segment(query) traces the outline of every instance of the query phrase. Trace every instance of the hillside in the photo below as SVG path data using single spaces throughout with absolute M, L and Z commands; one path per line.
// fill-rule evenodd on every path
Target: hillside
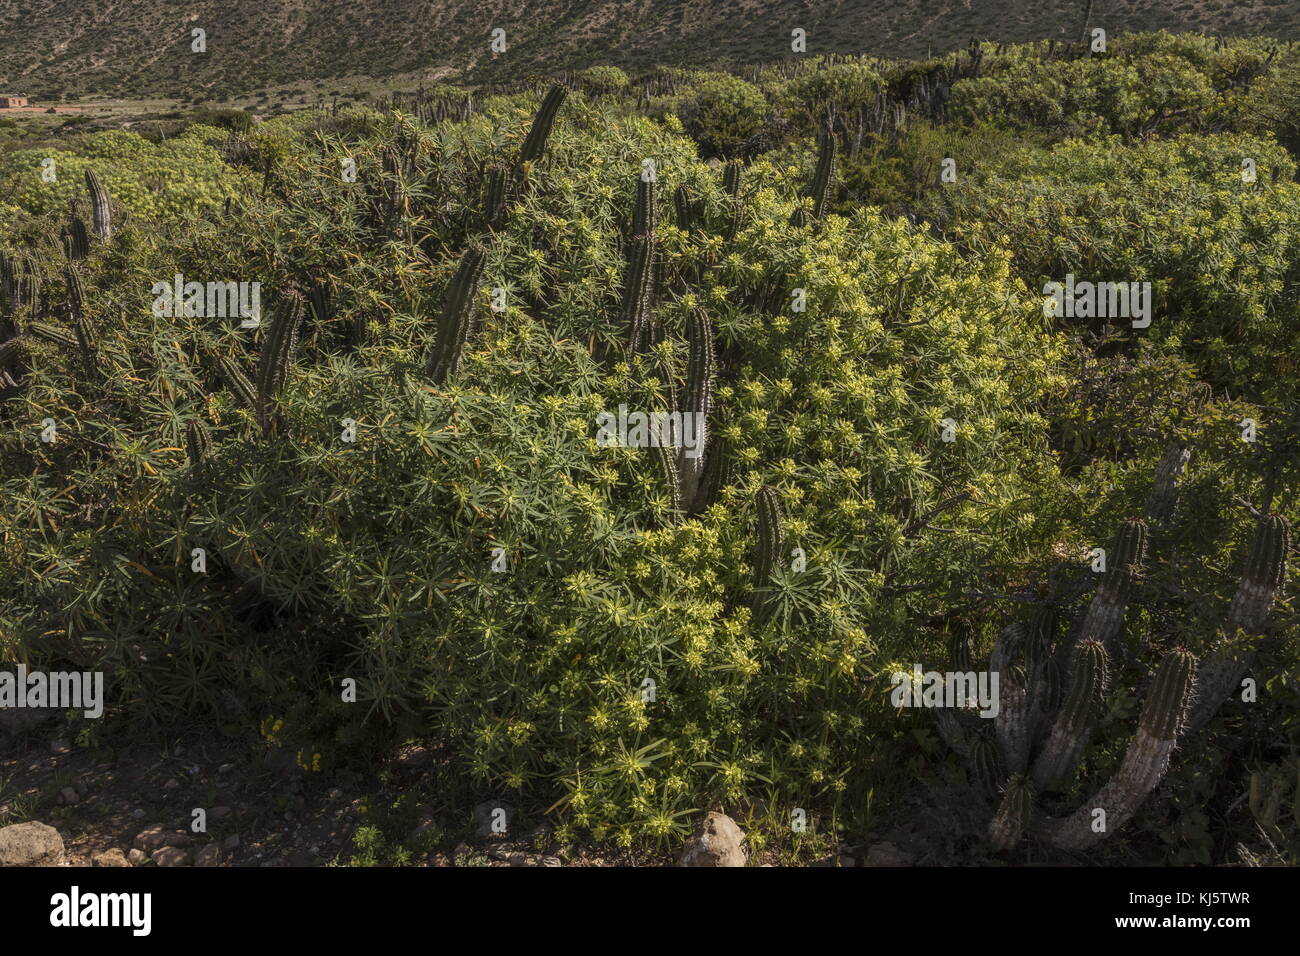
M 974 37 L 999 41 L 1078 37 L 1085 5 L 1078 0 L 1048 0 L 1032 6 L 1010 0 L 902 0 L 887 4 L 834 0 L 618 0 L 596 3 L 586 0 L 317 0 L 214 0 L 138 3 L 121 0 L 0 0 L 0 86 L 40 97 L 103 95 L 224 96 L 270 85 L 293 83 L 316 85 L 343 78 L 412 73 L 422 79 L 468 72 L 491 79 L 605 63 L 634 68 L 658 62 L 769 61 L 788 52 L 791 28 L 808 30 L 808 53 L 866 52 L 899 57 L 951 50 Z M 1112 0 L 1094 5 L 1093 22 L 1116 32 L 1149 29 L 1185 30 L 1234 35 L 1263 33 L 1292 40 L 1300 29 L 1300 8 L 1283 0 L 1188 0 L 1168 5 Z M 494 59 L 488 47 L 492 28 L 506 29 L 509 52 Z M 207 31 L 207 53 L 190 52 L 190 31 L 197 27 Z

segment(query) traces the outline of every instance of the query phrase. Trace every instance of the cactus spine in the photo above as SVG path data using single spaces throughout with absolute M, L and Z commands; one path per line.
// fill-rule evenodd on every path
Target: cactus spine
M 109 197 L 107 192 L 93 170 L 87 169 L 85 173 L 85 182 L 91 198 L 93 231 L 100 239 L 106 241 L 110 239 L 113 231 Z
M 460 368 L 466 343 L 474 328 L 476 317 L 476 298 L 486 260 L 485 250 L 473 245 L 463 253 L 459 266 L 449 285 L 445 304 L 439 322 L 435 341 L 428 360 L 427 371 L 434 384 L 441 385 Z
M 695 433 L 695 446 L 689 454 L 684 447 L 681 452 L 680 469 L 684 498 L 693 503 L 699 492 L 708 448 L 708 419 L 712 403 L 715 368 L 715 356 L 711 322 L 703 310 L 696 309 L 688 316 L 688 357 L 686 373 L 686 390 L 683 408 L 683 423 L 686 415 L 690 415 L 694 423 Z

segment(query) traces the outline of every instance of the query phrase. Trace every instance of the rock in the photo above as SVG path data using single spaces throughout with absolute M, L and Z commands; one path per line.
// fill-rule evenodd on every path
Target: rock
M 509 827 L 514 818 L 514 808 L 500 801 L 485 801 L 475 806 L 473 810 L 473 817 L 476 828 L 481 835 L 487 837 L 501 837 L 509 833 Z
M 221 859 L 221 849 L 217 844 L 213 843 L 207 845 L 200 849 L 196 855 L 194 863 L 195 867 L 214 867 L 220 865 Z
M 127 855 L 128 862 L 133 866 L 141 866 L 147 861 L 148 857 L 144 852 L 138 849 L 132 848 Z
M 224 819 L 232 813 L 232 809 L 227 806 L 216 806 L 209 811 L 209 815 L 214 819 L 219 820 Z
M 564 865 L 558 857 L 550 856 L 546 856 L 542 858 L 540 865 L 544 867 L 560 867 Z
M 235 765 L 230 763 L 224 763 L 219 766 L 217 771 L 219 775 L 225 775 L 231 772 L 235 769 Z
M 114 848 L 102 852 L 92 857 L 92 865 L 96 867 L 129 867 L 132 865 L 121 849 Z
M 177 789 L 180 785 L 178 781 L 174 778 L 170 778 L 164 785 L 163 790 L 172 790 Z
M 64 787 L 59 794 L 59 802 L 64 805 L 72 805 L 80 802 L 80 796 L 74 787 Z
M 64 842 L 57 830 L 45 824 L 33 821 L 0 828 L 0 867 L 23 866 L 58 866 L 64 861 Z
M 884 841 L 871 845 L 867 850 L 865 866 L 911 866 L 914 862 L 914 857 L 891 842 Z
M 433 756 L 424 746 L 413 747 L 401 754 L 397 761 L 399 767 L 410 770 L 423 768 L 431 762 Z
M 179 847 L 166 846 L 152 853 L 152 859 L 156 866 L 163 867 L 175 867 L 186 866 L 189 862 L 189 852 Z
M 49 748 L 50 754 L 58 756 L 65 755 L 71 752 L 71 746 L 67 741 L 60 739 L 54 739 L 50 741 Z
M 742 845 L 745 838 L 743 831 L 731 818 L 722 813 L 710 812 L 705 817 L 680 858 L 680 865 L 694 867 L 742 867 L 746 865 L 746 853 Z
M 240 837 L 236 834 L 225 839 L 222 845 L 224 850 L 228 851 L 232 851 L 239 848 L 241 845 Z
M 168 847 L 186 847 L 192 843 L 192 838 L 182 831 L 165 831 L 158 823 L 140 832 L 135 838 L 134 845 L 138 849 L 151 853 L 156 850 Z
M 131 815 L 133 819 L 143 819 L 145 815 L 145 811 L 142 809 L 136 809 L 132 811 Z

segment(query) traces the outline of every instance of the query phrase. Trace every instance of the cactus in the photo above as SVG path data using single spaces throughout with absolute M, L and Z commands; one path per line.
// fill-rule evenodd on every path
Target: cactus
M 1028 766 L 1033 730 L 1031 725 L 1030 690 L 1027 672 L 1023 663 L 1013 663 L 999 671 L 999 711 L 994 719 L 996 738 L 1006 766 L 1011 773 L 1023 774 Z
M 1044 837 L 1057 848 L 1079 850 L 1094 845 L 1128 821 L 1166 773 L 1170 757 L 1183 730 L 1196 678 L 1196 657 L 1180 647 L 1166 655 L 1156 675 L 1143 708 L 1136 733 L 1117 772 L 1089 802 L 1064 820 L 1050 822 L 1044 828 Z M 1105 829 L 1098 831 L 1093 827 L 1097 809 L 1105 810 Z
M 819 220 L 824 217 L 830 199 L 833 193 L 836 173 L 838 141 L 832 131 L 827 130 L 823 136 L 810 194 L 814 201 L 813 218 Z
M 427 372 L 435 385 L 442 385 L 459 370 L 467 340 L 472 333 L 475 325 L 478 288 L 486 262 L 486 254 L 482 248 L 472 246 L 464 252 L 457 270 L 449 285 L 445 304 L 438 325 L 435 341 L 427 362 Z
M 85 173 L 85 182 L 91 198 L 93 231 L 101 240 L 106 241 L 110 239 L 113 231 L 109 197 L 98 177 L 93 170 L 87 169 Z
M 1118 637 L 1133 586 L 1139 575 L 1146 558 L 1147 538 L 1147 524 L 1141 519 L 1127 519 L 1118 530 L 1106 557 L 1106 566 L 1102 581 L 1087 611 L 1076 643 L 1086 640 L 1100 640 L 1112 658 L 1117 658 L 1119 651 Z
M 981 733 L 976 735 L 969 752 L 974 787 L 988 799 L 996 797 L 1002 781 L 1007 778 L 1001 763 L 996 744 L 989 735 Z
M 1072 652 L 1068 687 L 1044 747 L 1033 765 L 1031 779 L 1036 789 L 1047 790 L 1068 784 L 1085 752 L 1095 727 L 1108 687 L 1108 658 L 1104 647 L 1099 641 L 1089 640 L 1075 646 Z
M 1290 538 L 1289 526 L 1285 518 L 1277 514 L 1269 514 L 1259 519 L 1247 552 L 1243 573 L 1230 607 L 1224 631 L 1202 664 L 1199 697 L 1189 721 L 1190 730 L 1195 731 L 1208 722 L 1227 697 L 1238 687 L 1253 658 L 1249 639 L 1262 631 L 1272 607 L 1285 579 Z M 1244 632 L 1245 639 L 1238 638 L 1239 632 Z
M 1154 482 L 1145 504 L 1145 514 L 1149 520 L 1159 522 L 1167 521 L 1173 514 L 1178 479 L 1187 465 L 1191 452 L 1180 442 L 1171 442 L 1167 446 L 1158 465 Z
M 67 300 L 68 317 L 76 339 L 83 363 L 88 373 L 93 373 L 96 366 L 94 335 L 85 317 L 84 310 L 85 297 L 80 275 L 74 267 L 70 266 L 66 270 Z
M 968 630 L 963 626 L 959 626 L 954 629 L 950 639 L 949 646 L 953 672 L 966 673 L 973 670 L 973 661 Z
M 186 444 L 188 458 L 192 465 L 197 465 L 207 457 L 211 448 L 211 432 L 207 425 L 200 418 L 194 418 L 187 421 L 186 432 Z
M 784 547 L 784 535 L 780 505 L 775 490 L 764 485 L 759 490 L 756 497 L 757 523 L 757 536 L 753 580 L 755 592 L 752 605 L 757 623 L 761 624 L 769 614 L 771 604 L 764 590 L 769 584 L 775 571 L 779 568 Z
M 653 236 L 656 231 L 657 225 L 656 184 L 654 180 L 638 176 L 637 183 L 637 191 L 632 220 L 631 235 L 634 240 L 646 236 Z
M 999 809 L 989 825 L 989 839 L 994 851 L 1001 853 L 1011 852 L 1019 844 L 1030 824 L 1033 810 L 1033 790 L 1023 774 L 1013 774 L 1008 781 Z
M 689 233 L 694 229 L 698 222 L 699 216 L 699 206 L 692 198 L 689 188 L 684 183 L 677 186 L 674 192 L 674 203 L 677 226 L 683 231 Z
M 279 394 L 283 388 L 297 347 L 304 314 L 304 299 L 296 292 L 292 292 L 280 303 L 272 320 L 261 350 L 255 381 L 257 399 L 256 416 L 265 433 L 270 433 Z
M 540 159 L 544 151 L 555 120 L 568 92 L 562 84 L 555 84 L 550 89 L 543 100 L 520 150 L 518 163 L 521 168 Z
M 494 165 L 488 169 L 484 178 L 483 216 L 483 225 L 485 229 L 491 230 L 499 227 L 504 216 L 508 196 L 507 191 L 508 182 L 506 170 L 500 166 Z
M 75 261 L 84 260 L 89 254 L 89 237 L 84 222 L 80 216 L 74 214 L 71 218 L 65 233 L 65 252 L 68 259 Z
M 711 449 L 705 454 L 705 463 L 697 491 L 688 509 L 689 514 L 697 514 L 708 508 L 716 499 L 719 493 L 730 481 L 731 462 L 728 453 L 726 439 L 716 438 L 711 443 Z
M 226 355 L 220 355 L 217 359 L 218 364 L 225 379 L 234 394 L 246 408 L 256 411 L 258 404 L 257 391 L 252 382 L 234 359 Z
M 704 310 L 696 309 L 689 315 L 687 324 L 688 354 L 686 373 L 686 391 L 682 408 L 683 415 L 692 415 L 697 429 L 694 456 L 688 455 L 686 448 L 682 449 L 679 467 L 684 498 L 692 502 L 699 492 L 708 448 L 708 419 L 712 404 L 715 368 L 715 355 L 711 322 Z
M 27 332 L 34 337 L 66 348 L 78 348 L 79 344 L 75 334 L 65 329 L 42 322 L 30 322 L 27 327 Z
M 660 435 L 658 444 L 654 448 L 655 458 L 661 477 L 669 491 L 670 499 L 670 506 L 674 522 L 681 511 L 683 502 L 681 490 L 681 484 L 678 470 L 676 449 L 665 441 L 666 436 Z
M 333 305 L 330 293 L 330 288 L 327 280 L 317 277 L 311 281 L 308 288 L 307 299 L 313 322 L 317 324 L 323 324 L 330 321 L 333 317 Z
M 723 166 L 723 189 L 732 200 L 738 200 L 742 181 L 742 164 L 737 160 L 730 160 Z
M 652 300 L 656 261 L 656 250 L 655 237 L 651 234 L 645 234 L 634 240 L 625 273 L 620 320 L 627 331 L 627 352 L 629 359 L 634 357 L 649 345 L 652 316 Z

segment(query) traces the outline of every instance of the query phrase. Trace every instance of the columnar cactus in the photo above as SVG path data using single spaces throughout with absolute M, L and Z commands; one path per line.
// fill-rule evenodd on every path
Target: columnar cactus
M 677 186 L 674 192 L 674 203 L 677 227 L 689 234 L 697 226 L 699 215 L 699 209 L 687 185 L 683 183 Z
M 754 589 L 753 608 L 756 620 L 761 624 L 766 618 L 772 604 L 764 590 L 770 583 L 773 575 L 780 565 L 784 547 L 784 534 L 780 504 L 775 490 L 767 486 L 762 486 L 756 495 L 757 533 L 753 580 Z
M 441 385 L 460 369 L 466 343 L 475 326 L 478 290 L 486 261 L 486 253 L 481 247 L 471 246 L 462 255 L 458 268 L 449 285 L 445 304 L 439 320 L 436 336 L 427 364 L 427 371 L 434 384 Z
M 625 274 L 621 310 L 621 321 L 627 332 L 627 355 L 632 359 L 649 345 L 652 317 L 652 302 L 656 262 L 656 244 L 654 234 L 644 234 L 633 240 Z
M 990 823 L 989 830 L 990 844 L 996 852 L 1005 853 L 1014 850 L 1023 837 L 1030 824 L 1033 808 L 1033 790 L 1023 774 L 1013 774 L 1007 783 L 999 809 Z
M 659 443 L 654 449 L 657 467 L 670 495 L 670 506 L 672 514 L 672 519 L 674 522 L 682 510 L 683 502 L 677 460 L 677 450 L 666 442 L 666 436 L 661 435 Z
M 543 154 L 555 120 L 568 92 L 562 84 L 556 84 L 551 87 L 541 104 L 520 151 L 519 158 L 520 167 L 537 161 Z
M 1145 514 L 1150 521 L 1160 522 L 1168 520 L 1173 514 L 1178 479 L 1187 465 L 1191 451 L 1180 442 L 1171 442 L 1167 447 L 1157 467 L 1154 483 L 1145 504 Z
M 1147 524 L 1141 519 L 1127 519 L 1118 530 L 1106 554 L 1106 564 L 1101 583 L 1090 605 L 1080 630 L 1077 641 L 1100 640 L 1112 658 L 1117 657 L 1119 650 L 1118 638 L 1132 589 L 1146 559 L 1147 537 Z
M 1167 772 L 1170 757 L 1183 730 L 1196 678 L 1196 657 L 1181 647 L 1170 652 L 1162 662 L 1146 699 L 1135 736 L 1128 748 L 1119 770 L 1093 798 L 1067 819 L 1046 823 L 1043 833 L 1048 842 L 1059 848 L 1078 850 L 1094 845 L 1128 821 Z M 1104 811 L 1105 828 L 1097 827 L 1098 810 Z
M 498 228 L 504 216 L 507 200 L 507 189 L 508 183 L 506 170 L 497 164 L 488 169 L 484 177 L 483 220 L 484 228 L 489 230 Z
M 818 220 L 823 218 L 834 189 L 838 142 L 833 132 L 828 129 L 823 136 L 810 194 L 814 202 L 813 217 Z
M 196 417 L 187 421 L 186 436 L 187 455 L 192 465 L 197 465 L 207 457 L 211 448 L 211 433 L 209 428 L 202 420 Z
M 1190 730 L 1197 730 L 1209 720 L 1229 695 L 1238 687 L 1253 658 L 1250 638 L 1262 631 L 1285 578 L 1290 540 L 1289 527 L 1285 517 L 1270 513 L 1259 520 L 1247 552 L 1243 574 L 1229 610 L 1224 632 L 1202 663 L 1199 696 L 1189 722 Z M 1238 632 L 1245 632 L 1245 640 L 1238 638 Z
M 80 216 L 74 214 L 71 218 L 65 234 L 65 253 L 70 260 L 77 261 L 85 259 L 89 253 L 89 237 L 84 222 Z
M 219 367 L 226 382 L 238 400 L 249 410 L 256 411 L 258 407 L 258 397 L 256 387 L 233 357 L 224 354 L 218 356 L 217 361 Z
M 278 396 L 284 385 L 297 347 L 304 314 L 304 300 L 297 292 L 290 292 L 277 308 L 262 346 L 255 382 L 257 394 L 257 420 L 266 433 L 270 432 Z
M 47 323 L 38 321 L 27 324 L 27 332 L 35 338 L 43 340 L 62 347 L 71 348 L 78 348 L 79 346 L 76 335 L 66 329 Z
M 95 172 L 88 168 L 85 172 L 85 182 L 91 198 L 93 231 L 100 239 L 106 241 L 110 239 L 113 231 L 109 196 Z
M 65 273 L 67 290 L 67 306 L 68 318 L 75 336 L 83 363 L 88 373 L 92 373 L 96 365 L 94 336 L 86 318 L 84 310 L 85 299 L 84 290 L 79 273 L 70 265 Z
M 1068 784 L 1084 754 L 1094 731 L 1108 687 L 1109 672 L 1107 653 L 1100 641 L 1088 640 L 1074 647 L 1071 656 L 1068 687 L 1044 747 L 1032 766 L 1031 780 L 1037 790 L 1050 790 Z
M 655 180 L 637 176 L 637 191 L 630 234 L 633 239 L 655 234 L 657 226 L 656 186 Z
M 686 374 L 686 389 L 681 408 L 684 414 L 692 415 L 696 424 L 696 446 L 691 456 L 682 448 L 679 468 L 685 501 L 693 501 L 699 491 L 708 447 L 708 419 L 712 404 L 715 368 L 715 356 L 712 326 L 707 314 L 701 308 L 690 312 L 687 325 L 688 355 Z

